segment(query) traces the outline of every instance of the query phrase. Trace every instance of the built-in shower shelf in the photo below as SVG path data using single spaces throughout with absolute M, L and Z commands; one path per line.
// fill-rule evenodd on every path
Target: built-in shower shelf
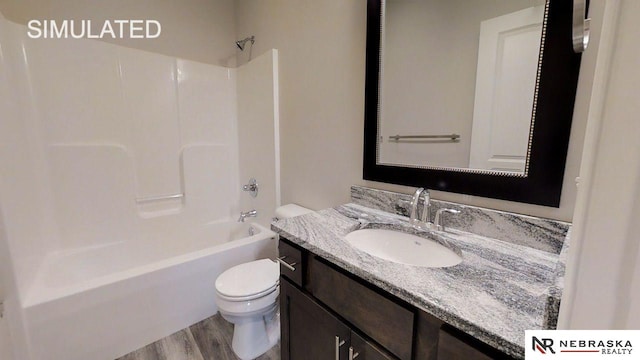
M 176 214 L 181 212 L 184 206 L 184 201 L 185 197 L 184 193 L 179 193 L 177 194 L 148 197 L 140 197 L 135 199 L 138 209 L 139 215 L 144 218 L 151 218 L 161 216 Z
M 137 198 L 136 201 L 137 204 L 143 204 L 147 203 L 158 202 L 167 200 L 182 199 L 183 199 L 185 194 L 181 193 L 179 194 L 167 195 L 161 196 L 149 197 L 141 198 Z

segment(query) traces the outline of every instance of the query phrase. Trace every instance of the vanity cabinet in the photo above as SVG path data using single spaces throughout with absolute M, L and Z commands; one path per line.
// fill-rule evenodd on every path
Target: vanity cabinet
M 347 359 L 349 343 L 345 342 L 350 338 L 350 328 L 318 304 L 310 297 L 297 289 L 285 279 L 280 285 L 281 289 L 280 297 L 282 340 L 281 339 L 282 359 Z
M 356 333 L 345 323 L 339 319 L 309 296 L 298 289 L 286 279 L 280 283 L 281 289 L 280 297 L 282 334 L 281 347 L 281 360 L 308 359 L 312 360 L 343 359 L 392 360 L 397 359 Z
M 337 312 L 343 318 L 355 327 L 373 339 L 400 359 L 411 359 L 414 316 L 414 311 L 409 307 L 396 302 L 336 270 L 328 264 L 316 257 L 311 257 L 308 261 L 308 288 L 310 293 L 323 304 Z
M 305 360 L 309 359 L 328 360 L 426 360 L 463 359 L 467 360 L 512 359 L 507 355 L 482 343 L 423 311 L 355 276 L 331 264 L 325 260 L 281 238 L 279 246 L 280 257 L 285 264 L 281 264 L 280 298 L 281 320 L 281 360 Z

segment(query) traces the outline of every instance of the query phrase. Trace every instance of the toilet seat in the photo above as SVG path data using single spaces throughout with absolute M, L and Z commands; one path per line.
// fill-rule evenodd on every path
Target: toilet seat
M 247 301 L 256 299 L 267 295 L 276 290 L 276 289 L 279 285 L 279 281 L 271 287 L 265 290 L 258 293 L 244 296 L 230 296 L 220 293 L 222 292 L 217 291 L 217 296 L 222 299 L 229 301 Z
M 216 303 L 221 314 L 228 320 L 228 316 L 236 316 L 240 318 L 248 319 L 257 314 L 261 314 L 278 304 L 277 299 L 280 292 L 277 286 L 275 290 L 268 294 L 253 300 L 243 301 L 229 301 L 222 298 L 217 294 Z
M 228 301 L 247 301 L 263 297 L 275 291 L 278 286 L 279 282 L 280 269 L 278 264 L 269 259 L 262 259 L 235 266 L 225 271 L 216 279 L 215 284 L 216 292 L 219 297 Z

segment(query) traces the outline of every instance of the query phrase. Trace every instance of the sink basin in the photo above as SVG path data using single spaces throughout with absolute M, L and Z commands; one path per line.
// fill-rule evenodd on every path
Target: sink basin
M 382 259 L 403 264 L 434 268 L 447 267 L 459 264 L 463 260 L 460 256 L 450 249 L 434 241 L 410 234 L 397 231 L 382 229 L 363 229 L 351 232 L 345 236 L 346 241 L 353 246 L 369 254 Z

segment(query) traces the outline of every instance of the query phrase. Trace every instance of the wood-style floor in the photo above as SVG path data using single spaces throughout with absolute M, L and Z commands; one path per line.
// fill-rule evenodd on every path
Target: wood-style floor
M 237 356 L 233 353 L 231 345 L 234 326 L 223 319 L 219 313 L 212 317 L 195 324 L 189 327 L 126 355 L 116 360 L 238 360 Z M 260 357 L 257 360 L 280 360 L 280 349 L 279 344 Z

